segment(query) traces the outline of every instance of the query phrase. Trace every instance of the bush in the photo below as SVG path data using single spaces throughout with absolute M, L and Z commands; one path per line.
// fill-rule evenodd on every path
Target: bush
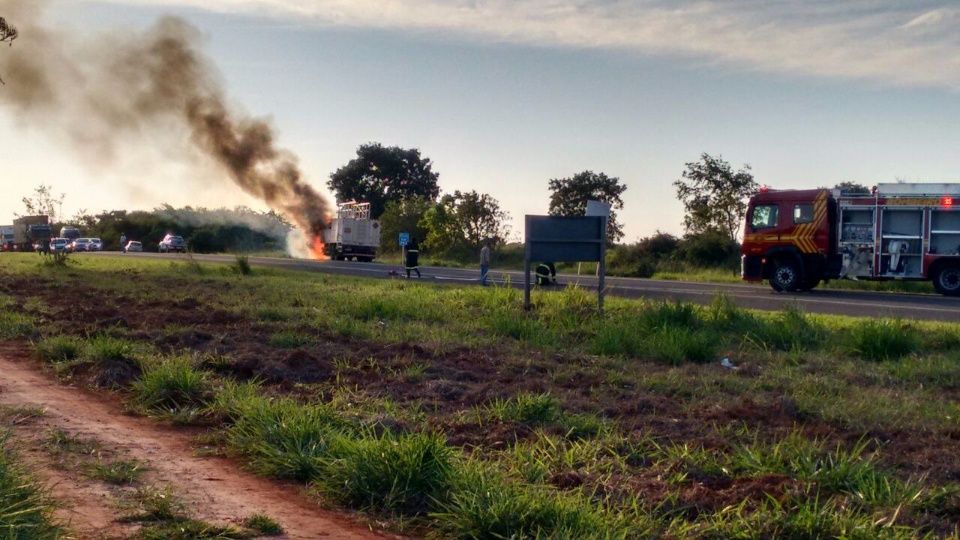
M 717 231 L 709 231 L 695 235 L 687 235 L 680 241 L 677 251 L 678 257 L 690 265 L 707 268 L 718 267 L 736 268 L 739 264 L 740 245 L 736 241 Z

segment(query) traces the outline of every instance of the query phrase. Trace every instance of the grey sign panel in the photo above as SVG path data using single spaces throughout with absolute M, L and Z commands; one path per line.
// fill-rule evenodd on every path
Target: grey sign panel
M 598 307 L 602 312 L 604 289 L 606 236 L 605 232 L 607 218 L 602 216 L 575 217 L 532 216 L 528 214 L 525 218 L 525 228 L 524 309 L 531 309 L 530 294 L 531 286 L 530 273 L 532 261 L 547 262 L 598 262 Z
M 599 262 L 603 254 L 605 239 L 604 233 L 605 219 L 599 216 L 581 217 L 528 216 L 526 218 L 526 259 L 532 261 L 575 262 Z
M 611 210 L 611 204 L 600 201 L 589 200 L 587 203 L 585 215 L 588 216 L 600 216 L 609 218 Z

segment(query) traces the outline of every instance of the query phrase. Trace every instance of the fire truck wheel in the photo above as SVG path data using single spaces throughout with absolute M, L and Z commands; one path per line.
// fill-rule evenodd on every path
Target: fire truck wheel
M 773 270 L 769 279 L 771 287 L 776 291 L 781 292 L 794 292 L 800 288 L 800 271 L 797 263 L 789 259 L 780 259 L 774 262 Z
M 801 291 L 806 292 L 811 290 L 817 287 L 820 283 L 822 279 L 818 278 L 809 278 L 803 282 L 799 289 Z
M 946 296 L 960 296 L 960 266 L 948 265 L 938 269 L 933 277 L 933 283 L 937 292 Z

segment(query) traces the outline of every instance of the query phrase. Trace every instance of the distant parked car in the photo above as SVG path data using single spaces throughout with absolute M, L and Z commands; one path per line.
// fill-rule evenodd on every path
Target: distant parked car
M 139 241 L 129 241 L 126 246 L 125 252 L 142 252 L 143 250 L 142 243 Z
M 103 251 L 103 243 L 100 238 L 90 238 L 90 242 L 88 246 L 88 251 Z
M 159 250 L 161 253 L 176 252 L 186 252 L 187 246 L 186 242 L 182 236 L 167 234 L 159 244 Z
M 69 243 L 67 250 L 69 251 L 76 252 L 91 251 L 90 247 L 91 239 L 87 238 L 78 238 Z
M 66 238 L 55 238 L 50 241 L 49 246 L 51 253 L 62 253 L 68 251 L 69 240 Z

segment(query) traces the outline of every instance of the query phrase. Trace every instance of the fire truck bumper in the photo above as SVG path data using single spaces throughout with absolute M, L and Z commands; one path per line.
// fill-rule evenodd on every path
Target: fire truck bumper
M 762 281 L 763 277 L 763 270 L 764 260 L 762 256 L 746 255 L 741 255 L 741 279 L 748 281 Z

